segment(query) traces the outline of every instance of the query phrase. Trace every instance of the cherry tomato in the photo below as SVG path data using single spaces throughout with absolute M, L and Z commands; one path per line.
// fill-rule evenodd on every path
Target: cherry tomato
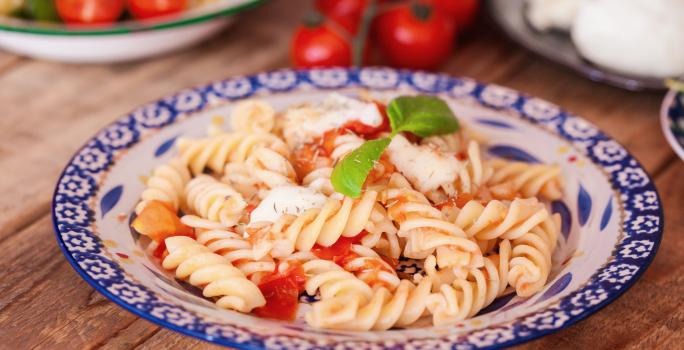
M 166 15 L 177 13 L 183 11 L 186 7 L 187 0 L 127 0 L 128 8 L 132 15 L 138 19 L 144 19 Z
M 440 9 L 449 13 L 455 21 L 458 28 L 462 29 L 471 25 L 476 18 L 480 5 L 480 0 L 431 0 L 435 7 Z
M 343 36 L 343 33 L 338 33 L 326 23 L 324 18 L 319 15 L 311 15 L 305 19 L 304 23 L 297 28 L 294 34 L 291 45 L 291 59 L 295 67 L 305 67 L 350 66 L 352 62 L 352 47 L 349 40 Z
M 316 0 L 316 6 L 317 10 L 336 22 L 347 30 L 350 34 L 356 34 L 358 30 L 364 11 L 368 3 L 368 0 Z
M 456 33 L 454 20 L 431 5 L 422 3 L 412 3 L 395 7 L 377 17 L 374 26 L 375 40 L 388 63 L 394 66 L 416 69 L 434 69 L 447 59 L 453 47 Z
M 123 10 L 123 0 L 55 0 L 57 11 L 64 22 L 68 23 L 87 24 L 105 24 L 112 23 L 118 19 Z

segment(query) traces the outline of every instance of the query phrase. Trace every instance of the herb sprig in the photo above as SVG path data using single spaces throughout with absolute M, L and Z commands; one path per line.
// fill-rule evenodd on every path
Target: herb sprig
M 358 198 L 361 194 L 363 185 L 374 166 L 390 143 L 393 137 L 401 132 L 409 132 L 422 137 L 451 133 L 457 131 L 460 127 L 458 120 L 446 102 L 438 97 L 423 95 L 416 96 L 401 96 L 392 100 L 386 108 L 392 131 L 389 137 L 368 141 L 344 157 L 335 167 L 331 176 L 331 181 L 335 191 L 352 198 Z

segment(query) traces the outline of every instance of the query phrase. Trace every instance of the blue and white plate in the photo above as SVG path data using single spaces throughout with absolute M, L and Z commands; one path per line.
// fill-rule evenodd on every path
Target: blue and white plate
M 70 263 L 95 289 L 130 312 L 170 329 L 214 343 L 247 349 L 314 349 L 327 348 L 360 350 L 381 348 L 452 349 L 498 348 L 527 341 L 566 327 L 601 309 L 628 289 L 646 269 L 656 253 L 663 229 L 663 212 L 655 186 L 639 163 L 619 144 L 591 124 L 547 102 L 504 87 L 479 83 L 470 79 L 382 68 L 359 69 L 331 69 L 303 71 L 282 70 L 212 82 L 207 85 L 186 90 L 141 107 L 100 131 L 81 148 L 68 163 L 56 187 L 53 203 L 53 219 L 58 242 Z M 319 99 L 332 91 L 353 94 L 365 89 L 382 98 L 403 94 L 430 93 L 447 99 L 458 116 L 476 132 L 486 136 L 490 154 L 532 162 L 558 163 L 562 168 L 565 185 L 565 198 L 549 205 L 562 216 L 562 240 L 554 256 L 554 268 L 547 288 L 530 298 L 502 297 L 478 315 L 455 326 L 437 327 L 418 325 L 413 328 L 380 332 L 348 332 L 312 329 L 300 318 L 294 323 L 267 320 L 220 309 L 176 281 L 145 253 L 128 227 L 130 216 L 144 186 L 142 180 L 157 165 L 169 160 L 175 153 L 174 140 L 181 135 L 202 135 L 213 116 L 227 116 L 236 100 L 257 96 L 282 109 L 291 104 Z M 421 266 L 406 262 L 400 268 L 406 272 L 416 272 Z
M 679 92 L 674 90 L 670 90 L 663 102 L 660 115 L 661 126 L 664 134 L 667 140 L 673 149 L 682 160 L 684 160 L 684 92 Z

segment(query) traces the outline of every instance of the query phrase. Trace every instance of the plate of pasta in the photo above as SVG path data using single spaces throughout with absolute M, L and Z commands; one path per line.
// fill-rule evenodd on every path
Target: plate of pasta
M 550 103 L 504 87 L 443 75 L 377 67 L 358 69 L 279 70 L 213 82 L 146 104 L 99 131 L 69 161 L 58 181 L 53 200 L 53 221 L 59 245 L 76 271 L 97 290 L 128 311 L 167 328 L 217 344 L 247 349 L 497 348 L 517 344 L 562 329 L 594 313 L 618 297 L 639 278 L 656 254 L 663 230 L 663 212 L 655 186 L 639 163 L 619 144 L 586 121 Z

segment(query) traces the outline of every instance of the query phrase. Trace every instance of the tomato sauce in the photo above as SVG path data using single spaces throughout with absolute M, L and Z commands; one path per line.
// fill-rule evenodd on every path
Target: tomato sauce
M 282 320 L 286 320 L 293 321 L 296 317 L 299 295 L 303 291 L 306 280 L 303 268 L 300 263 L 292 262 L 287 262 L 290 266 L 285 272 L 281 273 L 277 267 L 274 272 L 263 277 L 259 283 L 258 286 L 266 300 L 266 304 L 262 307 L 257 308 L 253 310 L 254 314 L 260 317 Z
M 454 206 L 461 209 L 470 201 L 475 199 L 472 194 L 465 193 L 457 194 L 457 197 L 451 197 L 447 200 L 434 206 L 441 211 L 445 207 L 452 207 Z
M 317 244 L 311 249 L 312 253 L 321 259 L 332 261 L 341 266 L 344 265 L 343 261 L 351 254 L 355 254 L 351 252 L 352 245 L 359 243 L 368 232 L 364 230 L 354 237 L 340 237 L 333 245 L 326 247 Z

